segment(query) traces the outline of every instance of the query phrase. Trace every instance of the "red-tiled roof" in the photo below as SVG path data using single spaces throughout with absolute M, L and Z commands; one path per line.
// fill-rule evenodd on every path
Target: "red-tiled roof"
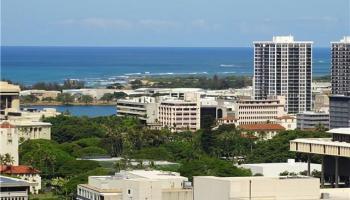
M 277 119 L 295 119 L 295 117 L 287 115 L 282 116 L 275 118 Z
M 15 126 L 10 124 L 11 123 L 5 122 L 4 122 L 0 124 L 0 128 L 15 128 Z
M 227 116 L 225 117 L 224 117 L 220 119 L 217 120 L 236 120 L 238 119 L 233 116 Z
M 284 130 L 286 129 L 282 126 L 278 124 L 246 124 L 238 126 L 243 130 L 256 131 L 261 131 L 278 130 Z
M 3 174 L 36 174 L 40 173 L 40 171 L 30 166 L 21 165 L 17 166 L 4 165 L 0 165 L 0 173 Z

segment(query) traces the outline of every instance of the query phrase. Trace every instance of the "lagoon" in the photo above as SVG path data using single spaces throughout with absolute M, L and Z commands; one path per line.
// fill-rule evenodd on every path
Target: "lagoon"
M 83 106 L 77 105 L 60 105 L 56 106 L 22 106 L 25 108 L 35 108 L 39 110 L 41 110 L 44 108 L 55 108 L 59 112 L 63 112 L 68 111 L 71 115 L 76 116 L 84 116 L 93 117 L 104 116 L 115 115 L 116 113 L 116 106 L 110 105 L 97 105 L 99 106 L 93 105 L 81 105 Z

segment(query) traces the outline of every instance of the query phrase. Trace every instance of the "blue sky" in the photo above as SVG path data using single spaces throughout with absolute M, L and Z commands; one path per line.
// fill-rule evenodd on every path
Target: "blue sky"
M 196 46 L 216 47 L 251 46 L 253 40 L 269 40 L 274 35 L 294 35 L 297 40 L 313 40 L 316 46 L 329 46 L 329 42 L 350 34 L 350 0 L 199 0 L 1 0 L 1 26 L 2 32 L 1 39 L 2 45 L 39 46 L 54 46 L 58 45 L 73 46 Z

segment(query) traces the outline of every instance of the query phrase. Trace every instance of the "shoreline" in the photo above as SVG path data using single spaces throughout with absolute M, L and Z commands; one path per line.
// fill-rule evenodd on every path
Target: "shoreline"
M 104 103 L 100 102 L 88 103 L 72 102 L 74 103 L 65 104 L 58 102 L 36 102 L 34 103 L 21 103 L 21 106 L 26 106 L 24 107 L 33 106 L 116 106 L 116 102 Z

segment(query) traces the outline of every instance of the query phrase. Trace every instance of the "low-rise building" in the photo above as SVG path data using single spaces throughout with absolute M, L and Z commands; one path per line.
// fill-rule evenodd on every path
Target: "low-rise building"
M 125 99 L 121 99 L 117 101 L 117 116 L 133 116 L 138 118 L 146 123 L 155 123 L 158 117 L 158 105 L 156 101 L 157 100 L 155 97 L 141 96 L 143 97 L 138 97 Z
M 0 155 L 3 156 L 7 154 L 8 154 L 12 157 L 13 161 L 13 163 L 9 163 L 9 164 L 18 165 L 19 161 L 18 151 L 19 139 L 16 127 L 13 125 L 7 122 L 2 122 L 0 125 Z
M 194 200 L 253 200 L 264 199 L 284 200 L 319 200 L 320 198 L 319 178 L 303 177 L 225 177 L 203 176 L 194 176 Z
M 284 127 L 278 124 L 268 124 L 264 123 L 266 124 L 247 124 L 239 125 L 239 127 L 242 131 L 242 134 L 246 135 L 250 133 L 251 133 L 256 137 L 265 140 L 271 139 L 275 136 L 280 132 L 286 130 Z
M 20 142 L 21 140 L 36 139 L 45 139 L 50 140 L 51 138 L 51 128 L 52 124 L 47 122 L 33 121 L 16 121 L 12 122 L 15 126 L 16 127 Z
M 34 194 L 38 194 L 41 189 L 41 178 L 38 170 L 32 167 L 23 165 L 14 166 L 12 165 L 0 165 L 0 173 L 6 175 L 14 176 L 18 177 L 18 178 L 29 182 L 30 184 L 31 182 L 30 189 L 30 193 Z
M 20 104 L 19 97 L 20 87 L 17 85 L 9 84 L 8 82 L 0 81 L 0 105 L 1 103 L 0 110 L 0 118 L 2 119 L 6 118 L 7 113 L 10 111 L 16 111 L 20 109 Z
M 308 164 L 311 162 L 310 155 L 320 155 L 322 162 L 321 183 L 323 187 L 327 183 L 335 187 L 339 187 L 341 183 L 345 187 L 350 187 L 350 133 L 350 128 L 336 128 L 328 131 L 328 133 L 332 134 L 332 138 L 303 138 L 292 140 L 290 142 L 290 150 L 293 151 L 306 154 L 308 157 Z M 308 174 L 311 174 L 310 169 L 309 164 L 308 167 Z
M 28 200 L 29 198 L 29 188 L 31 184 L 28 182 L 23 180 L 10 177 L 2 176 L 0 176 L 0 199 L 3 200 Z
M 25 90 L 20 92 L 20 96 L 23 96 L 32 95 L 40 100 L 44 100 L 48 98 L 55 99 L 56 99 L 59 94 L 61 94 L 61 92 L 60 91 L 56 91 L 40 90 Z
M 275 121 L 275 123 L 280 125 L 284 127 L 287 130 L 292 130 L 296 129 L 297 125 L 297 121 L 295 116 L 291 115 L 282 115 L 284 116 L 277 117 Z
M 217 125 L 219 126 L 225 124 L 233 124 L 237 126 L 238 126 L 238 119 L 233 116 L 227 116 L 222 118 L 221 118 L 217 120 Z
M 285 99 L 282 95 L 277 97 L 270 97 L 267 99 L 258 100 L 252 99 L 241 99 L 236 101 L 233 105 L 234 116 L 239 120 L 239 125 L 249 124 L 264 123 L 273 123 L 276 118 L 287 114 L 285 111 Z
M 134 171 L 122 171 L 113 176 L 90 176 L 87 184 L 80 184 L 77 188 L 77 200 L 129 200 L 133 199 L 162 200 L 193 200 L 192 195 L 192 186 L 186 177 L 182 177 L 178 173 L 158 171 L 132 170 Z
M 325 94 L 316 94 L 314 97 L 314 109 L 312 109 L 316 112 L 329 112 L 329 95 Z
M 303 130 L 313 130 L 320 126 L 326 129 L 329 129 L 329 113 L 322 112 L 318 112 L 306 111 L 307 112 L 299 113 L 297 115 L 297 128 Z
M 291 173 L 298 174 L 303 173 L 307 170 L 307 166 L 308 167 L 306 162 L 297 162 L 296 163 L 294 159 L 288 159 L 288 161 L 283 163 L 261 163 L 243 164 L 238 166 L 240 167 L 251 170 L 252 174 L 258 174 L 262 175 L 266 177 L 278 177 L 282 175 L 280 174 L 286 172 Z M 315 170 L 319 172 L 321 171 L 321 165 L 312 163 L 310 167 L 311 167 L 311 171 Z

